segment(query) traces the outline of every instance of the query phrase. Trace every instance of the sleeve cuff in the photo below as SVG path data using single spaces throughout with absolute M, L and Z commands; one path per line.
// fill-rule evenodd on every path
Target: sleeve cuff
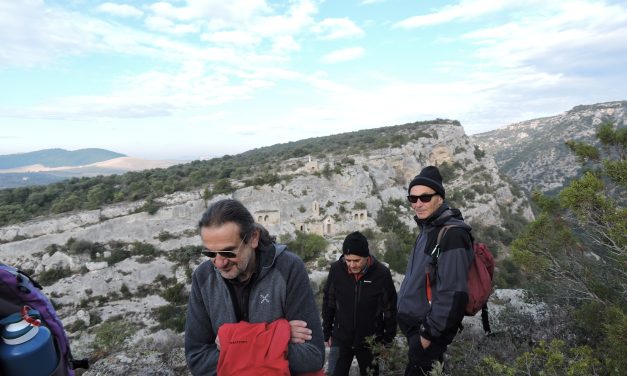
M 432 336 L 428 327 L 429 326 L 425 324 L 421 324 L 420 329 L 420 336 L 430 341 L 433 341 L 434 337 Z

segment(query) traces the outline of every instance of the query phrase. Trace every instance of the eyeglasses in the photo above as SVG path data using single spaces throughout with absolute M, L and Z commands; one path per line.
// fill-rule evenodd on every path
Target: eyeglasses
M 437 193 L 432 193 L 434 194 L 423 194 L 418 196 L 414 195 L 408 195 L 407 198 L 410 203 L 416 203 L 419 199 L 422 203 L 426 203 L 430 202 L 433 196 L 437 195 Z
M 236 248 L 237 252 L 229 251 L 212 251 L 208 249 L 205 248 L 205 250 L 201 251 L 201 254 L 212 259 L 219 255 L 224 258 L 230 259 L 234 259 L 237 258 L 241 247 L 244 243 L 246 238 L 246 236 L 243 237 L 238 247 Z

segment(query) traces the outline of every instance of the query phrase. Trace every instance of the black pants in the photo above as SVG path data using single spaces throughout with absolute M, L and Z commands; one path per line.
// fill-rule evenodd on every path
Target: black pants
M 443 362 L 443 355 L 447 349 L 447 345 L 432 341 L 429 347 L 425 349 L 422 346 L 419 333 L 416 333 L 407 338 L 409 347 L 408 354 L 408 363 L 405 372 L 405 376 L 422 376 L 427 375 L 432 370 L 433 362 L 438 361 Z
M 379 366 L 370 348 L 362 345 L 357 347 L 347 346 L 337 346 L 338 354 L 333 376 L 345 376 L 349 375 L 350 368 L 354 357 L 356 356 L 360 371 L 361 376 L 369 375 L 369 369 L 371 375 L 376 376 L 379 374 Z

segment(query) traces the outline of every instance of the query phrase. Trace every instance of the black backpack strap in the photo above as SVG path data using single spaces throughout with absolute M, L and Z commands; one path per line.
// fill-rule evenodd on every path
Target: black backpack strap
M 481 315 L 483 329 L 485 333 L 489 336 L 491 333 L 491 329 L 489 321 L 488 312 L 487 301 L 482 308 Z
M 22 270 L 18 269 L 17 268 L 17 272 L 22 275 L 29 280 L 32 285 L 36 288 L 40 290 L 43 290 L 43 287 L 34 279 L 28 274 Z

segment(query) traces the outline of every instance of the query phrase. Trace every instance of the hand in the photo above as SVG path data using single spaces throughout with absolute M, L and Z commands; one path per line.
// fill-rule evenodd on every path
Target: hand
M 421 336 L 420 338 L 421 344 L 423 348 L 423 349 L 427 349 L 430 346 L 431 342 L 431 341 Z
M 299 344 L 312 339 L 312 331 L 307 328 L 307 322 L 300 320 L 293 320 L 289 321 L 291 332 L 291 336 L 290 340 L 292 343 Z
M 221 347 L 220 345 L 220 341 L 218 336 L 216 336 L 215 343 L 217 347 L 217 349 L 219 352 Z
M 328 341 L 325 342 L 325 343 L 327 347 L 331 347 L 332 345 L 332 337 L 330 337 Z

